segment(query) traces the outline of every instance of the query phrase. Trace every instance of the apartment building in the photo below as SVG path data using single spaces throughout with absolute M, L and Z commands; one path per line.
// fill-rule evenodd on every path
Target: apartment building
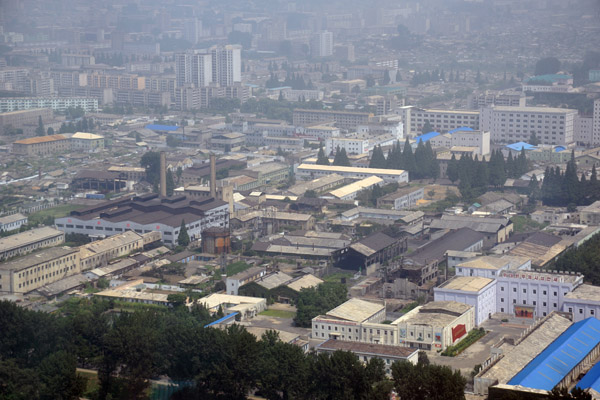
M 331 138 L 326 140 L 325 145 L 326 143 L 325 149 L 326 155 L 335 154 L 338 148 L 340 149 L 345 149 L 347 154 L 364 154 L 370 152 L 369 140 L 360 138 L 345 138 L 337 137 L 335 138 Z
M 414 135 L 420 134 L 427 120 L 434 131 L 442 132 L 447 132 L 458 128 L 465 127 L 476 129 L 480 129 L 479 124 L 480 115 L 479 111 L 453 110 L 421 109 L 416 107 L 401 107 L 401 113 L 410 113 L 410 116 L 404 118 L 404 125 L 409 127 L 409 134 Z
M 478 155 L 488 155 L 490 152 L 490 139 L 491 135 L 490 132 L 468 129 L 461 129 L 452 131 L 446 134 L 437 135 L 429 140 L 433 148 L 444 147 L 450 149 L 454 147 L 463 148 L 475 148 Z
M 44 108 L 48 108 L 54 111 L 63 112 L 70 108 L 80 108 L 87 112 L 98 112 L 98 99 L 87 97 L 18 97 L 16 98 L 0 98 L 0 112 L 4 113 L 19 110 L 24 110 Z
M 372 113 L 341 111 L 319 110 L 295 109 L 293 113 L 293 124 L 297 126 L 300 125 L 312 125 L 324 122 L 334 122 L 337 127 L 344 129 L 354 129 L 359 125 L 364 125 L 368 123 L 370 118 L 374 116 Z
M 38 249 L 47 247 L 56 246 L 64 243 L 64 233 L 50 227 L 41 227 L 13 235 L 2 238 L 0 238 L 0 260 L 5 260 L 12 257 L 26 254 Z
M 596 145 L 600 144 L 600 99 L 596 99 L 594 102 L 593 115 L 592 139 L 592 144 L 596 144 Z
M 42 156 L 69 151 L 71 148 L 69 138 L 61 134 L 57 135 L 53 135 L 36 137 L 19 140 L 14 142 L 12 146 L 12 153 L 27 156 Z
M 467 101 L 468 107 L 473 110 L 478 110 L 484 107 L 494 106 L 524 107 L 526 106 L 526 98 L 524 92 L 502 92 L 487 90 L 483 92 L 474 94 L 468 96 Z
M 11 260 L 0 264 L 0 293 L 26 293 L 39 288 L 47 284 L 52 283 L 67 277 L 81 272 L 80 267 L 79 249 L 66 247 L 56 247 L 42 250 L 38 252 Z
M 14 128 L 22 127 L 25 125 L 33 124 L 37 125 L 40 116 L 44 122 L 53 118 L 53 111 L 49 108 L 38 108 L 36 109 L 23 110 L 0 113 L 0 127 L 12 126 Z
M 577 110 L 545 107 L 501 107 L 495 106 L 482 108 L 479 129 L 490 132 L 492 141 L 500 143 L 513 143 L 521 141 L 527 142 L 534 132 L 542 144 L 555 145 L 567 145 L 574 142 L 574 121 L 577 115 Z

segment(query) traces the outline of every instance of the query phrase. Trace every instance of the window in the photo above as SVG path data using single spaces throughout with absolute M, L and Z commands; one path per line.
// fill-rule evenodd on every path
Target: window
M 513 288 L 513 292 L 515 292 L 516 294 L 517 288 Z
M 590 311 L 590 315 L 594 315 L 595 313 L 593 309 L 591 310 Z
M 533 305 L 536 306 L 537 302 L 535 301 L 533 301 Z
M 533 289 L 533 294 L 536 294 L 537 292 L 537 290 L 535 289 Z
M 547 293 L 547 292 L 545 289 L 543 292 L 543 295 L 546 295 Z
M 502 311 L 500 312 L 504 312 L 504 308 L 499 309 Z
M 516 299 L 513 299 L 513 304 L 516 304 Z
M 557 292 L 556 291 L 552 294 L 555 296 L 557 296 Z
M 568 310 L 569 313 L 572 313 L 572 307 L 569 307 Z
M 582 314 L 583 314 L 583 309 L 579 309 L 579 313 Z
M 557 303 L 553 303 L 553 307 L 556 308 L 557 307 Z
M 500 288 L 502 292 L 504 291 L 504 287 L 502 285 L 501 288 Z
M 526 289 L 524 287 L 523 291 L 524 295 L 526 293 Z
M 526 300 L 521 301 L 523 302 L 523 305 L 526 305 Z
M 544 308 L 547 304 L 546 302 L 543 302 L 543 303 Z

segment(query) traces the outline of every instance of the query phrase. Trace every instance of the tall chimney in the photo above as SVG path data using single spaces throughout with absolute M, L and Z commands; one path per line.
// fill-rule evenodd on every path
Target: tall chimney
M 160 196 L 165 197 L 167 196 L 166 179 L 166 156 L 164 151 L 161 151 L 160 154 Z
M 212 198 L 216 198 L 216 158 L 215 154 L 211 153 L 210 156 L 210 195 Z

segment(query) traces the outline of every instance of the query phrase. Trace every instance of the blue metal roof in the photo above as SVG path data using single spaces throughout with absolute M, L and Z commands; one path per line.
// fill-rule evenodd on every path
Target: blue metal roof
M 529 388 L 544 390 L 551 390 L 600 343 L 600 320 L 592 317 L 578 322 L 572 325 L 525 367 L 508 382 L 509 385 L 520 385 Z
M 506 145 L 506 147 L 512 150 L 519 151 L 520 151 L 524 148 L 526 150 L 531 150 L 536 148 L 536 146 L 534 146 L 525 142 L 519 142 L 515 143 Z
M 178 130 L 179 127 L 175 126 L 163 125 L 154 124 L 150 124 L 145 126 L 146 129 L 157 131 L 174 131 Z
M 208 327 L 221 323 L 225 322 L 229 320 L 239 314 L 239 312 L 234 312 L 223 317 L 204 326 L 205 328 Z
M 567 149 L 563 146 L 556 146 L 555 148 L 555 152 L 561 152 Z
M 449 134 L 452 134 L 459 131 L 473 131 L 473 129 L 469 127 L 461 127 L 448 131 Z
M 440 133 L 438 132 L 433 131 L 416 137 L 416 141 L 417 145 L 420 141 L 426 142 L 435 137 L 440 135 Z
M 598 362 L 589 370 L 576 386 L 576 387 L 584 390 L 587 389 L 593 389 L 598 392 L 600 392 L 600 362 Z

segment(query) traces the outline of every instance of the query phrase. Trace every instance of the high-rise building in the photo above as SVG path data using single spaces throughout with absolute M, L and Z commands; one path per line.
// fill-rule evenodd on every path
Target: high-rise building
M 211 48 L 212 62 L 212 81 L 220 86 L 232 86 L 236 83 L 241 83 L 241 46 L 237 45 L 228 45 L 223 47 L 217 46 Z
M 328 31 L 325 31 L 314 34 L 311 41 L 311 55 L 314 57 L 328 57 L 333 55 L 333 33 Z
M 189 19 L 185 19 L 183 24 L 184 28 L 183 30 L 184 35 L 184 39 L 194 45 L 198 43 L 202 34 L 202 21 L 196 18 Z
M 176 81 L 177 87 L 182 87 L 186 85 L 191 85 L 195 87 L 199 87 L 208 86 L 213 80 L 213 66 L 211 54 L 208 54 L 196 52 L 177 53 L 175 58 L 176 68 Z
M 596 99 L 594 102 L 593 114 L 592 131 L 592 145 L 596 145 L 600 144 L 600 99 Z

